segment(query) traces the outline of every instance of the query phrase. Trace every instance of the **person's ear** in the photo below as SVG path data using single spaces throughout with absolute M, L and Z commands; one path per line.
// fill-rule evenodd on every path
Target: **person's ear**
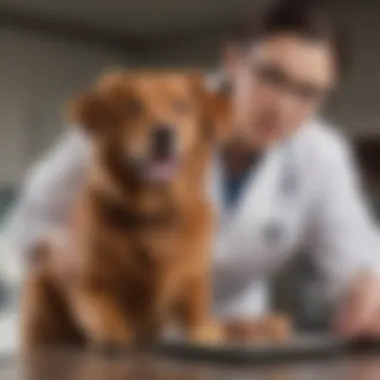
M 199 73 L 195 73 L 190 76 L 191 83 L 194 93 L 200 104 L 202 116 L 202 126 L 206 136 L 210 137 L 214 140 L 226 139 L 232 129 L 231 110 L 231 103 L 227 94 L 222 91 L 220 91 L 216 88 L 210 88 L 213 86 L 208 86 L 207 77 L 203 74 Z

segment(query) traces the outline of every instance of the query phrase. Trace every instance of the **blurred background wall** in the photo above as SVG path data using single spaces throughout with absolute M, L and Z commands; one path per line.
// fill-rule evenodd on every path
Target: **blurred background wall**
M 0 185 L 17 185 L 20 181 L 27 166 L 44 150 L 54 141 L 65 123 L 64 104 L 71 96 L 90 83 L 97 74 L 105 67 L 115 65 L 129 65 L 133 60 L 126 54 L 95 47 L 79 44 L 45 35 L 12 28 L 0 30 L 0 181 Z
M 65 101 L 88 84 L 102 69 L 112 66 L 194 66 L 212 69 L 216 67 L 223 41 L 232 24 L 242 16 L 265 1 L 261 0 L 131 0 L 127 1 L 119 0 L 0 0 L 0 186 L 11 186 L 19 184 L 28 165 L 55 140 L 65 125 L 63 106 Z M 328 106 L 328 113 L 337 124 L 352 134 L 380 133 L 380 76 L 378 72 L 380 65 L 380 52 L 378 47 L 380 3 L 367 0 L 351 3 L 341 0 L 331 0 L 352 31 L 355 46 L 354 69 Z

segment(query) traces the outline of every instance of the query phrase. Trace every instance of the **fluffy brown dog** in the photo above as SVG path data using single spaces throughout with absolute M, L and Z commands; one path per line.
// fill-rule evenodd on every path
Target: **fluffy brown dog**
M 209 263 L 212 215 L 204 193 L 205 178 L 213 143 L 227 125 L 228 105 L 225 99 L 205 91 L 201 75 L 188 73 L 171 74 L 167 73 L 124 74 L 108 74 L 101 79 L 94 89 L 75 102 L 73 108 L 74 119 L 86 130 L 92 142 L 94 154 L 91 168 L 79 202 L 77 223 L 64 248 L 48 241 L 41 262 L 32 269 L 26 283 L 23 313 L 23 342 L 26 347 L 63 343 L 86 342 L 94 344 L 123 345 L 156 337 L 162 326 L 172 319 L 179 321 L 185 328 L 190 339 L 204 341 L 219 339 L 220 330 L 209 319 Z M 66 263 L 64 257 L 70 257 L 72 261 Z

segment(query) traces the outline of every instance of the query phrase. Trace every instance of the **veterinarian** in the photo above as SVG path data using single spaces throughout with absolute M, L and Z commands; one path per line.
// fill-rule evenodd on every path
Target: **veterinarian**
M 380 334 L 380 241 L 378 231 L 363 198 L 349 146 L 335 128 L 318 118 L 319 110 L 347 71 L 349 56 L 348 47 L 337 22 L 323 6 L 313 1 L 279 0 L 268 8 L 258 17 L 250 19 L 228 43 L 224 58 L 222 74 L 210 78 L 210 83 L 228 91 L 234 106 L 236 136 L 217 153 L 209 180 L 209 191 L 219 216 L 220 226 L 215 238 L 214 264 L 215 312 L 226 318 L 264 314 L 268 308 L 267 279 L 301 248 L 306 248 L 324 276 L 327 295 L 335 303 L 337 310 L 335 327 L 344 335 Z M 23 190 L 22 196 L 13 220 L 20 249 L 24 249 L 51 225 L 64 224 L 83 179 L 90 153 L 85 137 L 72 131 L 58 146 L 33 168 Z

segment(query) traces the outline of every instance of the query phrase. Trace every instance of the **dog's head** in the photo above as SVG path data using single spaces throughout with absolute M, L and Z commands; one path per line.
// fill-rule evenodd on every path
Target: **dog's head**
M 73 107 L 74 121 L 90 135 L 102 164 L 119 177 L 136 179 L 146 184 L 167 184 L 175 180 L 180 170 L 192 156 L 196 155 L 200 145 L 209 143 L 222 136 L 227 127 L 228 101 L 221 95 L 209 92 L 204 88 L 202 75 L 195 73 L 139 73 L 135 74 L 115 73 L 104 75 L 92 90 L 74 102 Z

